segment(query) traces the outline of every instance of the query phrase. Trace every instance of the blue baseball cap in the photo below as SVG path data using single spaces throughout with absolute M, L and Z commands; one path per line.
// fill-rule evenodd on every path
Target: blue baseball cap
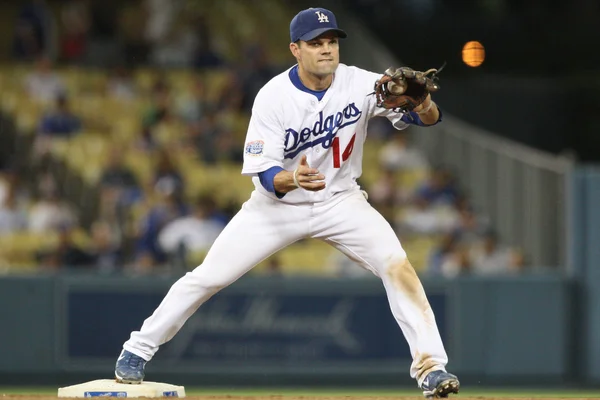
M 295 42 L 299 40 L 309 41 L 328 31 L 335 31 L 340 38 L 346 38 L 347 34 L 342 30 L 338 28 L 335 16 L 331 11 L 323 8 L 309 8 L 298 13 L 292 20 L 290 24 L 290 32 L 291 42 Z

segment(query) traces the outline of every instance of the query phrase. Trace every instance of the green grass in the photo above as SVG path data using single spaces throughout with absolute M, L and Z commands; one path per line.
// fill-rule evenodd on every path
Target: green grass
M 186 394 L 190 396 L 213 395 L 251 396 L 272 395 L 295 396 L 349 396 L 353 397 L 372 396 L 398 397 L 407 396 L 419 396 L 421 392 L 416 388 L 412 390 L 396 390 L 390 389 L 374 390 L 359 389 L 355 390 L 347 389 L 276 389 L 272 388 L 262 389 L 206 389 L 191 387 L 186 387 Z M 600 390 L 541 390 L 529 389 L 525 390 L 470 388 L 463 388 L 459 397 L 453 397 L 458 400 L 462 397 L 527 397 L 544 398 L 553 397 L 576 398 L 600 398 Z M 58 387 L 0 387 L 0 400 L 2 394 L 39 395 L 56 395 Z

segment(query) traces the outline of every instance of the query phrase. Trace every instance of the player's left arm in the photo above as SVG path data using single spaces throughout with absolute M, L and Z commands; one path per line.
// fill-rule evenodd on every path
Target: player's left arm
M 393 125 L 398 130 L 406 129 L 409 125 L 415 125 L 423 127 L 432 126 L 441 122 L 443 117 L 441 109 L 437 105 L 431 98 L 429 94 L 424 102 L 412 111 L 404 113 L 389 109 L 372 106 L 372 117 L 386 117 Z
M 422 122 L 422 125 L 427 126 L 434 125 L 441 121 L 441 112 L 436 103 L 432 99 L 430 94 L 428 94 L 424 102 L 420 105 L 415 108 L 412 113 Z
M 428 94 L 424 102 L 411 111 L 405 112 L 405 113 L 390 109 L 375 107 L 374 115 L 387 117 L 397 129 L 403 129 L 410 125 L 415 125 L 423 127 L 436 125 L 442 121 L 442 112 L 435 102 L 431 99 L 431 94 Z

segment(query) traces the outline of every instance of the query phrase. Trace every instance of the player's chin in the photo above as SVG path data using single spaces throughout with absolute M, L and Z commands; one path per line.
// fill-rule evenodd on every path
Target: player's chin
M 317 65 L 317 75 L 323 76 L 324 77 L 333 74 L 337 68 L 338 64 L 338 63 L 331 62 L 327 62 L 323 61 L 325 62 L 319 62 Z

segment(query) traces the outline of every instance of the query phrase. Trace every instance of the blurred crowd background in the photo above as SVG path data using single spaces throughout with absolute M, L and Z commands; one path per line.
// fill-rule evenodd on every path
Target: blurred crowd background
M 290 19 L 303 6 L 275 0 L 248 2 L 241 0 L 123 0 L 116 2 L 88 0 L 35 0 L 2 3 L 0 50 L 5 52 L 0 72 L 0 271 L 7 273 L 73 271 L 95 271 L 100 274 L 166 274 L 188 270 L 200 264 L 213 241 L 253 190 L 250 179 L 240 175 L 244 138 L 254 96 L 265 82 L 294 63 L 288 49 Z M 475 208 L 454 170 L 427 157 L 411 140 L 423 128 L 413 127 L 399 133 L 385 121 L 372 121 L 364 155 L 364 174 L 359 183 L 370 195 L 369 200 L 392 224 L 420 275 L 452 277 L 465 274 L 513 274 L 528 269 L 528 255 L 518 247 L 505 245 L 484 209 Z M 440 13 L 452 8 L 457 14 L 444 22 L 458 24 L 471 10 L 465 3 L 464 10 L 434 0 L 402 1 L 353 0 L 351 6 L 375 27 L 390 26 L 388 7 L 409 12 L 398 12 L 418 46 L 430 43 L 418 55 L 413 48 L 393 50 L 423 66 L 456 56 L 442 53 L 433 59 L 431 43 L 446 40 L 435 33 Z M 329 246 L 311 239 L 295 244 L 266 260 L 251 273 L 350 276 L 364 277 L 368 274 Z M 480 7 L 501 26 L 501 15 L 523 8 L 537 19 L 536 3 L 548 18 L 562 14 L 565 2 L 490 1 Z M 410 32 L 410 21 L 431 20 L 430 34 L 421 29 Z M 517 97 L 511 109 L 521 119 L 529 105 L 519 103 Z M 515 16 L 506 29 L 534 28 Z M 595 1 L 582 1 L 590 11 L 581 17 L 599 16 Z M 581 28 L 597 26 L 597 19 L 582 18 Z M 407 41 L 383 32 L 391 44 Z M 450 76 L 465 71 L 450 67 Z

